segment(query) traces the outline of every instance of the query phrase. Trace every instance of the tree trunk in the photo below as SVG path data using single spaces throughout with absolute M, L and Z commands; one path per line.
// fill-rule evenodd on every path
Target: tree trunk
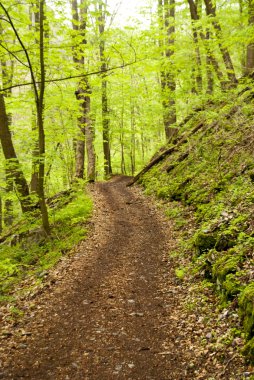
M 206 69 L 207 83 L 207 87 L 206 92 L 208 95 L 213 93 L 214 89 L 214 80 L 212 70 L 211 68 L 213 64 L 211 57 L 212 56 L 207 55 L 206 58 Z M 206 38 L 208 40 L 210 39 L 210 35 L 209 31 L 207 31 Z
M 75 178 L 78 178 L 83 179 L 84 177 L 84 166 L 85 148 L 85 141 L 80 138 L 76 141 L 76 149 L 75 153 L 76 157 L 75 168 Z
M 124 87 L 122 82 L 121 90 L 122 100 L 121 111 L 120 130 L 120 135 L 119 137 L 121 149 L 121 174 L 125 175 L 126 173 L 125 159 L 124 144 L 124 135 L 125 137 L 124 130 L 124 120 L 125 104 Z M 122 74 L 123 76 L 123 71 Z
M 132 176 L 134 175 L 136 168 L 136 139 L 135 120 L 135 112 L 134 105 L 131 99 L 131 155 L 130 153 L 131 159 L 131 170 Z
M 108 83 L 106 75 L 102 74 L 101 94 L 102 110 L 102 118 L 103 140 L 104 164 L 104 174 L 106 178 L 110 177 L 112 173 L 111 161 L 110 144 L 110 123 L 108 105 L 107 85 Z M 101 69 L 102 73 L 106 72 L 107 68 L 105 53 L 105 38 L 104 34 L 105 30 L 105 17 L 106 12 L 103 8 L 103 4 L 101 0 L 99 3 L 99 14 L 98 21 L 100 41 L 99 48 L 100 53 Z
M 45 144 L 44 121 L 44 103 L 45 81 L 45 72 L 44 49 L 44 14 L 45 0 L 39 0 L 40 22 L 39 28 L 40 34 L 39 32 L 40 39 L 39 43 L 40 59 L 40 90 L 38 96 L 36 100 L 37 112 L 37 118 L 39 150 L 39 160 L 38 181 L 37 192 L 39 199 L 42 221 L 43 229 L 48 236 L 50 233 L 50 228 L 48 216 L 48 212 L 45 200 L 44 186 L 45 170 Z
M 81 133 L 76 145 L 76 161 L 75 178 L 84 178 L 85 146 L 87 151 L 87 179 L 91 182 L 95 181 L 96 156 L 94 146 L 94 131 L 90 117 L 91 89 L 87 78 L 83 78 L 80 82 L 77 90 L 76 91 L 76 96 L 80 103 L 80 108 L 81 116 L 79 116 L 77 121 L 78 127 Z M 78 5 L 77 0 L 72 0 L 72 13 L 73 17 L 72 26 L 74 32 L 82 37 L 82 44 L 87 45 L 86 37 L 88 5 L 86 0 L 81 0 L 80 7 L 80 12 Z M 84 65 L 85 61 L 83 48 L 78 47 L 73 50 L 73 61 L 77 68 L 81 73 L 84 69 Z
M 12 174 L 9 170 L 7 165 L 5 168 L 6 185 L 6 189 L 7 197 L 5 197 L 4 206 L 3 219 L 5 226 L 11 226 L 13 222 L 14 218 L 13 213 L 13 202 L 11 198 L 11 194 L 14 190 Z M 12 82 L 14 70 L 14 63 L 15 62 L 11 61 L 9 67 L 5 60 L 1 60 L 2 78 L 3 87 L 7 87 L 12 85 Z M 12 123 L 12 116 L 9 112 L 7 115 L 8 123 L 8 127 L 10 127 Z M 12 93 L 11 89 L 7 91 L 6 90 L 4 95 L 7 99 L 10 97 Z M 1 41 L 2 43 L 3 32 L 3 28 L 0 22 L 0 31 Z
M 85 133 L 86 139 L 87 161 L 87 178 L 89 182 L 94 182 L 96 178 L 96 158 L 94 144 L 94 129 L 92 123 L 91 116 L 90 118 L 91 101 L 90 92 L 87 96 L 86 94 L 85 103 Z M 88 83 L 87 81 L 87 85 L 89 85 Z
M 221 53 L 227 72 L 228 79 L 230 80 L 231 84 L 237 84 L 237 79 L 235 73 L 234 67 L 228 49 L 223 45 L 221 41 L 222 39 L 222 31 L 221 26 L 217 19 L 216 18 L 216 7 L 212 0 L 204 0 L 204 1 L 206 8 L 206 12 L 208 16 L 211 16 L 212 20 L 212 24 L 213 24 L 218 43 Z
M 174 73 L 172 72 L 174 49 L 175 37 L 174 39 L 175 27 L 175 0 L 159 0 L 159 16 L 162 33 L 166 35 L 165 40 L 163 44 L 162 56 L 164 57 L 165 61 L 164 67 L 161 72 L 162 102 L 164 111 L 163 116 L 166 139 L 168 140 L 170 137 L 170 129 L 176 122 L 176 115 L 175 92 L 176 86 Z
M 246 72 L 244 72 L 248 75 L 252 74 L 254 69 L 254 42 L 251 42 L 247 47 L 246 67 Z M 254 0 L 248 0 L 248 9 L 249 25 L 253 27 L 254 27 Z
M 194 71 L 195 75 L 196 85 L 196 89 L 197 93 L 201 93 L 203 86 L 203 82 L 201 70 L 201 64 L 202 66 L 201 57 L 199 43 L 199 37 L 198 30 L 195 24 L 195 20 L 199 17 L 198 15 L 197 6 L 198 5 L 193 2 L 189 1 L 189 4 L 192 22 L 192 28 L 193 38 L 195 46 L 195 55 L 196 63 Z
M 13 145 L 12 138 L 8 123 L 8 116 L 6 112 L 4 97 L 2 93 L 0 93 L 0 138 L 3 151 L 7 164 L 9 178 L 13 178 L 20 203 L 23 212 L 27 212 L 32 211 L 32 206 L 29 192 L 29 188 L 18 159 Z
M 38 184 L 39 173 L 38 172 L 38 163 L 39 151 L 38 140 L 37 138 L 34 142 L 32 152 L 32 165 L 31 176 L 30 189 L 32 193 L 36 193 L 37 192 Z M 35 40 L 34 41 L 37 46 L 39 45 L 39 41 L 37 36 L 39 35 L 40 13 L 39 6 L 38 2 L 32 6 L 31 5 L 29 10 L 30 16 L 30 30 L 34 29 L 35 36 Z M 33 136 L 35 136 L 37 131 L 36 111 L 33 106 L 32 111 L 32 118 L 31 127 Z M 32 91 L 33 89 L 33 84 L 32 86 Z

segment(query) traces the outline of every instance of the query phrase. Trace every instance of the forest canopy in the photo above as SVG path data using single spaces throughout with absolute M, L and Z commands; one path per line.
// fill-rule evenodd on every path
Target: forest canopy
M 1 229 L 9 226 L 22 213 L 40 213 L 44 232 L 50 233 L 47 199 L 60 191 L 70 189 L 75 181 L 82 179 L 89 181 L 110 177 L 114 173 L 133 175 L 142 168 L 160 146 L 171 141 L 178 132 L 180 123 L 194 110 L 227 97 L 227 93 L 238 86 L 245 86 L 252 74 L 254 65 L 254 45 L 253 41 L 254 1 L 172 0 L 149 1 L 139 10 L 147 21 L 143 23 L 138 20 L 129 24 L 114 23 L 114 15 L 105 1 L 96 0 L 49 1 L 45 0 L 18 2 L 6 0 L 0 2 L 0 54 L 1 72 L 0 117 L 1 162 L 0 166 L 1 196 Z

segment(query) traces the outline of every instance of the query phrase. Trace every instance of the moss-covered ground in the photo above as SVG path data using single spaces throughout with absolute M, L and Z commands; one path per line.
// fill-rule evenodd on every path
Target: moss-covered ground
M 207 280 L 214 284 L 214 289 L 220 294 L 222 302 L 231 302 L 236 306 L 241 317 L 246 339 L 245 353 L 250 361 L 254 361 L 254 226 L 254 159 L 253 155 L 254 133 L 254 93 L 250 89 L 240 92 L 232 91 L 223 101 L 211 102 L 205 105 L 203 110 L 196 113 L 179 131 L 180 136 L 190 135 L 183 143 L 178 145 L 174 152 L 152 168 L 138 180 L 144 187 L 146 193 L 154 195 L 164 203 L 167 215 L 175 221 L 176 228 L 180 231 L 181 239 L 181 254 L 187 255 L 191 260 L 193 273 L 199 273 Z M 189 133 L 201 122 L 203 126 L 194 134 Z M 184 271 L 182 267 L 180 275 L 183 276 Z
M 46 275 L 48 270 L 56 264 L 61 258 L 65 254 L 74 246 L 79 242 L 84 239 L 87 233 L 86 223 L 91 215 L 92 209 L 92 202 L 89 196 L 85 193 L 83 184 L 80 184 L 80 188 L 75 190 L 69 195 L 57 200 L 57 204 L 50 207 L 49 211 L 50 215 L 51 235 L 46 238 L 42 233 L 40 226 L 40 220 L 28 217 L 24 220 L 20 220 L 20 228 L 16 229 L 15 235 L 11 235 L 0 245 L 0 301 L 7 302 L 14 301 L 17 294 L 13 295 L 16 287 L 25 279 L 29 277 L 33 279 L 32 283 L 36 286 L 41 283 Z

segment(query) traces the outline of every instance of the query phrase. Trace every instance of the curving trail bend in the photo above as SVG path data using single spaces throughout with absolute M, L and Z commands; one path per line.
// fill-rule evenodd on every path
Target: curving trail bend
M 92 222 L 93 226 L 89 238 L 79 246 L 73 256 L 51 275 L 51 286 L 39 298 L 36 313 L 27 318 L 25 329 L 29 332 L 25 339 L 17 337 L 14 346 L 10 348 L 0 376 L 5 379 L 56 380 L 111 380 L 115 379 L 144 380 L 176 380 L 193 378 L 187 370 L 188 354 L 185 358 L 177 346 L 178 335 L 175 318 L 173 311 L 178 302 L 174 283 L 169 278 L 170 265 L 168 258 L 170 235 L 170 226 L 142 194 L 138 189 L 127 188 L 128 177 L 115 177 L 110 182 L 94 184 L 90 188 L 95 201 L 95 211 Z

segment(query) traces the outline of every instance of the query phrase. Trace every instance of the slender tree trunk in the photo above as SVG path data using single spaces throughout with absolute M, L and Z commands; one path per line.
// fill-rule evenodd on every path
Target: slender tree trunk
M 159 22 L 161 26 L 161 30 L 164 35 L 165 33 L 165 39 L 162 48 L 162 55 L 164 58 L 164 66 L 161 72 L 161 79 L 163 112 L 163 116 L 166 139 L 169 140 L 171 135 L 170 129 L 176 122 L 176 115 L 175 92 L 176 89 L 175 76 L 171 68 L 174 66 L 173 60 L 174 52 L 175 36 L 174 38 L 175 30 L 175 0 L 159 0 L 158 6 L 159 18 Z
M 91 90 L 87 96 L 86 94 L 85 101 L 85 133 L 86 139 L 87 161 L 87 178 L 89 182 L 94 182 L 96 178 L 96 158 L 94 144 L 94 140 L 95 138 L 94 133 L 94 129 L 90 115 L 91 107 Z M 87 91 L 88 89 L 89 84 L 87 81 Z M 89 89 L 90 91 L 90 86 Z
M 110 123 L 108 105 L 108 100 L 107 87 L 108 83 L 107 79 L 106 74 L 102 74 L 107 71 L 107 66 L 105 54 L 105 35 L 104 37 L 105 29 L 105 17 L 106 12 L 104 8 L 103 10 L 104 5 L 101 0 L 99 3 L 99 15 L 98 20 L 100 40 L 99 48 L 101 65 L 102 77 L 101 91 L 102 111 L 102 118 L 103 140 L 104 164 L 104 174 L 107 179 L 112 173 L 111 159 L 110 146 Z
M 206 92 L 208 95 L 213 93 L 214 89 L 214 80 L 213 76 L 212 69 L 211 69 L 213 65 L 212 59 L 210 55 L 206 55 L 206 69 L 207 83 L 207 87 Z M 207 31 L 206 38 L 209 42 L 210 36 L 210 35 L 209 31 Z
M 252 73 L 253 73 L 254 67 L 254 40 L 252 37 L 252 41 L 247 47 L 246 68 L 246 74 L 248 75 Z M 254 0 L 248 0 L 248 7 L 249 25 L 252 26 L 254 29 Z
M 79 83 L 78 88 L 76 91 L 76 96 L 80 103 L 80 108 L 81 116 L 79 116 L 77 122 L 80 132 L 80 136 L 76 143 L 76 161 L 75 178 L 84 178 L 85 146 L 87 151 L 87 177 L 90 182 L 95 181 L 95 176 L 96 158 L 94 146 L 94 131 L 90 116 L 91 90 L 88 79 L 84 77 Z M 87 45 L 86 36 L 87 22 L 88 8 L 88 4 L 86 0 L 81 0 L 80 5 L 80 12 L 77 0 L 72 0 L 72 10 L 73 20 L 72 24 L 73 30 L 76 34 L 82 36 L 82 44 Z M 73 60 L 78 70 L 83 71 L 85 62 L 85 61 L 83 48 L 73 48 Z
M 6 186 L 6 190 L 7 196 L 5 199 L 3 209 L 4 209 L 3 216 L 4 214 L 3 220 L 5 225 L 8 226 L 12 225 L 14 220 L 13 211 L 13 202 L 11 198 L 11 194 L 14 190 L 12 174 L 9 170 L 8 165 L 5 168 Z M 2 60 L 1 59 L 2 79 L 3 87 L 7 87 L 12 85 L 12 82 L 14 70 L 14 63 L 12 60 L 9 64 L 9 68 L 6 61 Z M 11 112 L 7 114 L 8 124 L 9 129 L 12 122 L 12 117 Z M 12 92 L 13 91 L 9 90 L 5 92 L 4 96 L 7 98 L 11 97 Z M 3 37 L 3 28 L 0 22 L 0 30 L 1 42 Z
M 136 168 L 136 137 L 135 118 L 135 111 L 133 103 L 131 99 L 131 155 L 130 153 L 131 159 L 131 170 L 132 176 L 134 175 Z
M 222 31 L 221 26 L 217 19 L 216 18 L 216 7 L 213 1 L 211 0 L 204 0 L 204 1 L 206 8 L 206 12 L 208 16 L 212 17 L 212 24 L 213 24 L 218 43 L 221 53 L 227 72 L 228 79 L 230 80 L 231 84 L 237 84 L 237 79 L 235 73 L 234 67 L 228 49 L 223 45 L 221 41 L 222 39 Z
M 86 142 L 87 158 L 87 178 L 89 182 L 94 182 L 96 174 L 95 172 L 96 164 L 96 159 L 94 145 L 94 131 L 91 120 L 90 116 L 91 98 L 91 92 L 90 87 L 88 82 L 85 78 L 80 81 L 79 88 L 80 92 L 76 91 L 76 95 L 80 102 L 81 115 L 78 120 L 78 123 L 83 139 L 79 139 L 76 143 L 76 178 L 83 178 L 84 170 L 85 144 Z
M 75 165 L 75 178 L 79 178 L 83 179 L 84 177 L 85 148 L 85 129 L 82 123 L 83 121 L 82 109 L 82 105 L 80 103 L 80 111 L 82 115 L 78 116 L 77 123 L 79 130 L 79 135 L 76 141 L 75 146 L 75 154 L 76 158 Z M 77 0 L 72 0 L 71 4 L 72 6 L 72 26 L 74 33 L 74 45 L 76 45 L 75 38 L 77 38 L 77 34 L 79 33 L 79 29 L 80 19 Z M 75 47 L 73 49 L 73 61 L 78 70 L 84 70 L 84 58 L 81 51 Z M 75 93 L 78 100 L 84 95 L 84 89 L 80 83 Z
M 120 130 L 120 137 L 119 135 L 121 150 L 121 174 L 126 174 L 125 158 L 124 145 L 124 136 L 125 138 L 124 129 L 124 121 L 125 103 L 125 99 L 123 82 L 122 80 L 121 91 L 122 100 L 121 111 Z M 122 72 L 122 79 L 123 77 L 123 70 Z
M 36 138 L 33 145 L 32 154 L 32 165 L 31 176 L 30 189 L 32 193 L 36 193 L 39 185 L 38 183 L 39 175 L 38 170 L 39 170 L 38 166 L 39 148 L 38 143 L 38 139 Z M 29 10 L 30 16 L 30 29 L 35 31 L 35 36 L 35 41 L 34 41 L 37 46 L 39 45 L 38 34 L 39 34 L 40 14 L 39 6 L 38 2 L 32 6 L 31 5 Z M 37 131 L 36 109 L 32 108 L 32 128 L 31 126 L 32 131 L 32 135 L 35 136 Z M 32 91 L 33 89 L 33 84 L 32 86 Z
M 39 156 L 39 172 L 38 180 L 37 193 L 39 197 L 39 201 L 42 219 L 43 229 L 48 236 L 50 233 L 50 228 L 48 216 L 48 212 L 45 199 L 44 187 L 45 169 L 45 144 L 44 121 L 44 104 L 45 82 L 45 72 L 44 49 L 44 14 L 45 0 L 39 0 L 39 6 L 40 22 L 39 26 L 40 36 L 39 48 L 40 54 L 40 89 L 36 103 L 37 109 L 37 124 L 38 128 Z
M 191 13 L 191 16 L 192 16 L 193 12 L 197 14 L 196 16 L 191 17 L 192 20 L 192 28 L 193 38 L 195 46 L 195 54 L 196 62 L 194 70 L 196 84 L 195 88 L 195 92 L 200 93 L 202 91 L 203 87 L 203 82 L 201 68 L 202 63 L 201 61 L 201 57 L 199 43 L 199 35 L 198 30 L 195 23 L 195 18 L 197 17 L 198 19 L 197 4 L 196 2 L 195 4 L 190 1 L 189 0 L 189 5 Z M 194 10 L 191 8 L 195 7 L 195 9 Z

